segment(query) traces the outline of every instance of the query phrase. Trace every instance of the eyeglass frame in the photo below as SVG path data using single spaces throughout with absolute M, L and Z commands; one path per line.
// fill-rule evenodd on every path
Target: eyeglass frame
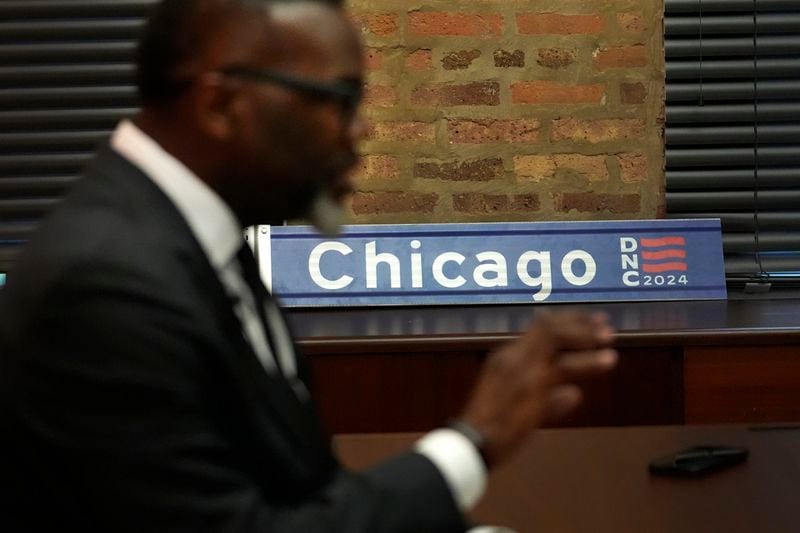
M 322 101 L 334 101 L 347 117 L 354 116 L 364 96 L 363 81 L 354 79 L 327 81 L 314 80 L 304 77 L 272 70 L 235 65 L 216 69 L 218 73 L 224 76 L 237 77 L 261 83 L 270 83 L 296 91 L 314 99 Z

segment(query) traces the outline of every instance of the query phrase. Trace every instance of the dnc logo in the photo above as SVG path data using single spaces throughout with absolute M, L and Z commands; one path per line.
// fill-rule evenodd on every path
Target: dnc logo
M 623 272 L 622 281 L 627 287 L 652 286 L 665 286 L 688 285 L 688 278 L 686 273 L 688 269 L 685 238 L 681 236 L 667 236 L 659 238 L 642 238 L 620 237 L 621 264 Z

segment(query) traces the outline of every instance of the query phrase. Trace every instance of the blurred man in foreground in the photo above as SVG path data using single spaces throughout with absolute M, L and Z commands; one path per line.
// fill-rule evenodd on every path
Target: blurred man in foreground
M 132 121 L 122 122 L 81 181 L 45 223 L 16 266 L 0 303 L 0 387 L 4 486 L 13 492 L 2 500 L 4 531 L 156 532 L 343 532 L 460 531 L 468 527 L 463 514 L 482 496 L 489 467 L 505 460 L 545 418 L 568 412 L 581 400 L 575 379 L 611 369 L 617 356 L 608 346 L 613 333 L 603 317 L 572 313 L 543 314 L 521 338 L 490 355 L 458 423 L 423 436 L 413 450 L 362 474 L 340 468 L 315 413 L 304 359 L 296 354 L 276 302 L 257 279 L 255 261 L 242 240 L 242 227 L 307 215 L 326 231 L 336 227 L 340 202 L 352 191 L 348 176 L 364 126 L 357 113 L 363 81 L 361 44 L 340 5 L 319 0 L 165 0 L 154 12 L 140 46 L 138 79 L 143 109 Z

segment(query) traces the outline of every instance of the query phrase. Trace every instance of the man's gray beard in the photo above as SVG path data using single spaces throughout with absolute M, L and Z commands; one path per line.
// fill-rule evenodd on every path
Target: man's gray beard
M 327 192 L 319 192 L 313 202 L 310 209 L 309 217 L 312 223 L 319 232 L 327 236 L 332 237 L 337 236 L 346 219 L 345 212 L 341 204 L 334 199 Z

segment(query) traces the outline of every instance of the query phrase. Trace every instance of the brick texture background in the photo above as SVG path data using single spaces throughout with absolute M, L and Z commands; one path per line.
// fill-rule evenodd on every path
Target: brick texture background
M 366 45 L 367 86 L 364 113 L 370 125 L 370 135 L 361 147 L 364 157 L 356 176 L 357 190 L 349 209 L 354 223 L 451 222 L 654 218 L 663 213 L 663 5 L 661 0 L 350 0 L 349 9 Z

